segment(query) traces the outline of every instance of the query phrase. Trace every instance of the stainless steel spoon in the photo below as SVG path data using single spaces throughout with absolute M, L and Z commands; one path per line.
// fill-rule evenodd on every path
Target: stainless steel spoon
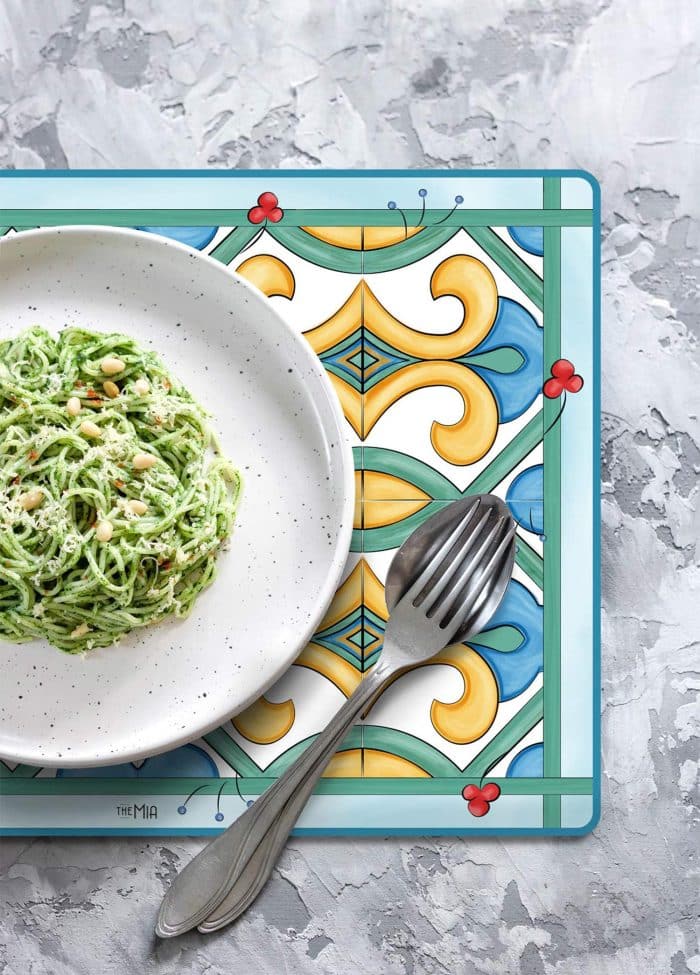
M 162 938 L 175 936 L 196 927 L 204 934 L 221 928 L 242 914 L 262 890 L 298 818 L 328 762 L 360 715 L 368 710 L 390 680 L 400 672 L 435 655 L 447 645 L 479 632 L 501 603 L 513 569 L 515 525 L 504 502 L 492 495 L 475 495 L 448 506 L 412 534 L 396 554 L 387 581 L 387 603 L 392 611 L 386 628 L 381 659 L 305 752 L 239 819 L 195 857 L 176 878 L 162 902 L 155 933 Z

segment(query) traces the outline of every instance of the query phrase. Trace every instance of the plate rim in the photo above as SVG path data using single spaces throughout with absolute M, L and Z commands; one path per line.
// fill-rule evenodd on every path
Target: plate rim
M 297 331 L 263 293 L 229 266 L 191 246 L 149 231 L 95 224 L 68 224 L 24 230 L 13 235 L 0 237 L 0 258 L 4 249 L 28 238 L 92 235 L 119 238 L 146 240 L 157 248 L 170 248 L 203 261 L 218 273 L 234 279 L 255 301 L 262 301 L 285 330 L 319 380 L 325 395 L 328 422 L 322 425 L 323 439 L 328 444 L 328 423 L 332 420 L 337 434 L 341 464 L 342 507 L 340 527 L 329 568 L 306 627 L 274 672 L 239 704 L 202 726 L 174 737 L 166 743 L 113 756 L 90 758 L 39 758 L 31 752 L 7 752 L 0 738 L 0 758 L 18 764 L 34 765 L 39 768 L 86 768 L 116 766 L 142 760 L 182 747 L 213 731 L 243 711 L 284 675 L 313 635 L 334 597 L 349 555 L 353 529 L 355 501 L 354 462 L 352 447 L 345 427 L 346 421 L 341 405 L 327 372 L 302 334 Z M 3 640 L 9 646 L 21 646 Z M 311 397 L 317 406 L 317 397 Z

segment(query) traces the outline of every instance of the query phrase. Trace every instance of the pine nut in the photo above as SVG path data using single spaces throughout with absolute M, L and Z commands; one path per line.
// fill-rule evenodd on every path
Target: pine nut
M 38 507 L 42 502 L 44 498 L 44 492 L 40 489 L 36 488 L 27 492 L 21 496 L 20 501 L 21 507 L 26 511 L 30 511 Z
M 112 539 L 114 530 L 111 522 L 106 519 L 100 522 L 99 522 L 95 530 L 95 536 L 98 541 L 103 542 L 108 542 Z
M 138 396 L 142 396 L 147 395 L 150 390 L 150 386 L 147 380 L 143 378 L 139 378 L 134 384 L 134 390 Z
M 157 462 L 157 458 L 151 454 L 143 453 L 138 453 L 133 458 L 133 466 L 135 470 L 142 471 L 151 468 Z
M 112 399 L 117 398 L 120 394 L 120 390 L 118 386 L 112 381 L 108 380 L 103 385 L 103 389 L 105 393 L 108 397 Z
M 72 397 L 67 400 L 66 406 L 66 410 L 70 416 L 76 416 L 81 412 L 82 406 L 80 399 L 77 397 Z
M 144 502 L 138 499 L 132 499 L 127 502 L 127 509 L 134 514 L 140 516 L 146 513 L 148 509 L 148 505 Z
M 125 370 L 125 365 L 124 361 L 116 357 L 107 356 L 100 363 L 101 371 L 106 375 L 115 375 Z
M 99 427 L 91 421 L 87 420 L 80 423 L 80 431 L 84 436 L 92 438 L 101 438 L 102 433 Z

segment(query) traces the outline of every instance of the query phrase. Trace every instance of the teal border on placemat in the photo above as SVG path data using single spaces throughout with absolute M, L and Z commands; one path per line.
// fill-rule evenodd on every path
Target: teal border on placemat
M 592 226 L 593 284 L 593 478 L 592 491 L 593 513 L 593 621 L 593 753 L 592 788 L 593 811 L 589 822 L 579 827 L 560 827 L 558 811 L 547 812 L 547 796 L 543 796 L 545 815 L 543 828 L 528 829 L 508 828 L 495 829 L 470 827 L 430 829 L 320 828 L 295 830 L 295 835 L 377 835 L 580 836 L 589 833 L 599 821 L 601 809 L 600 679 L 601 673 L 600 593 L 601 585 L 600 550 L 600 361 L 601 324 L 600 295 L 600 186 L 592 175 L 583 170 L 354 170 L 251 170 L 247 171 L 193 170 L 13 170 L 0 173 L 0 180 L 13 178 L 48 179 L 170 178 L 229 179 L 273 178 L 356 179 L 427 177 L 434 179 L 489 178 L 541 179 L 543 183 L 543 209 L 558 206 L 552 195 L 553 185 L 562 179 L 582 179 L 592 188 L 592 209 L 559 211 L 548 220 L 542 219 L 542 210 L 510 208 L 462 211 L 459 226 L 469 225 L 470 212 L 478 215 L 481 227 L 485 216 L 497 219 L 517 215 L 521 225 L 545 225 L 545 248 L 557 245 L 560 226 Z M 4 829 L 0 826 L 1 835 L 128 835 L 151 836 L 182 835 L 217 835 L 222 828 L 106 828 Z M 186 212 L 189 219 L 204 219 L 215 212 L 219 218 L 230 213 L 233 223 L 245 213 L 217 208 L 214 212 L 195 208 Z M 65 223 L 65 216 L 77 209 L 53 210 L 46 208 L 31 210 L 22 206 L 25 221 L 28 213 L 40 215 L 46 226 L 46 214 L 55 214 L 55 223 Z M 371 210 L 371 219 L 379 225 L 399 225 L 392 212 Z M 12 216 L 19 212 L 7 209 L 0 211 L 0 224 L 13 226 Z M 170 219 L 163 212 L 159 220 L 164 227 L 174 215 L 169 207 Z M 140 212 L 126 208 L 122 211 L 107 211 L 112 214 Z M 559 803 L 561 793 L 548 796 Z M 80 214 L 86 216 L 97 211 L 85 210 Z M 341 211 L 335 211 L 334 220 L 341 217 Z M 150 220 L 157 209 L 148 211 Z M 359 211 L 352 210 L 356 221 Z M 103 223 L 107 214 L 102 210 Z M 308 211 L 298 211 L 305 217 Z

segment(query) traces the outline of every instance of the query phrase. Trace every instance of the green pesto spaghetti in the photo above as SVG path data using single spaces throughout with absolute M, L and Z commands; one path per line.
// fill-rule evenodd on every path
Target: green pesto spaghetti
M 217 556 L 233 528 L 241 484 L 239 472 L 221 453 L 205 412 L 156 355 L 127 336 L 67 328 L 55 339 L 41 327 L 32 327 L 15 338 L 0 341 L 0 639 L 18 643 L 42 637 L 65 652 L 76 653 L 116 643 L 125 633 L 171 616 L 186 617 L 200 592 L 214 579 Z

